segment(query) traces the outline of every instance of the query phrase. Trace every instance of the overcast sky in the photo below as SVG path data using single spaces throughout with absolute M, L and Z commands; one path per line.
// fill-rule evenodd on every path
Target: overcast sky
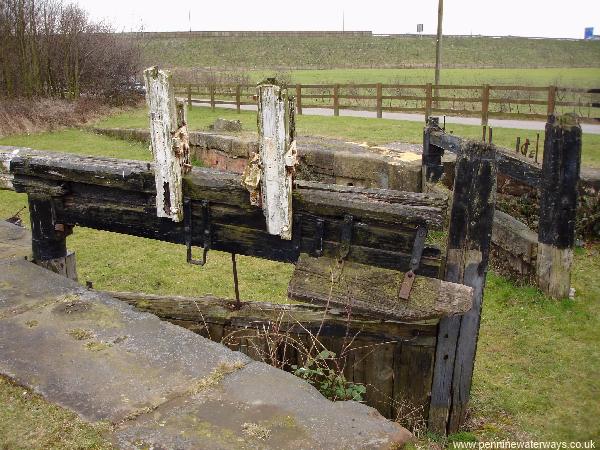
M 400 0 L 392 1 L 370 0 L 301 0 L 296 2 L 281 0 L 227 0 L 223 1 L 181 0 L 160 1 L 138 0 L 74 0 L 87 10 L 93 19 L 106 19 L 119 31 L 138 31 L 142 26 L 145 31 L 174 31 L 201 30 L 342 30 L 342 15 L 345 16 L 345 30 L 370 30 L 376 33 L 415 33 L 417 23 L 423 23 L 425 33 L 435 33 L 437 17 L 437 0 Z M 444 34 L 508 35 L 582 38 L 585 27 L 595 27 L 595 34 L 600 34 L 600 0 L 571 0 L 567 2 L 551 0 L 445 0 Z

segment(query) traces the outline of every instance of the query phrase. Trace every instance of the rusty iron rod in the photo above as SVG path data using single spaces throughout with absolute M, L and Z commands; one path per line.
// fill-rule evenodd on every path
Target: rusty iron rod
M 538 162 L 538 158 L 539 144 L 540 135 L 541 134 L 537 133 L 536 142 L 535 159 L 536 164 Z
M 491 144 L 492 144 L 493 138 L 493 130 L 491 126 L 490 126 L 488 131 L 489 131 L 488 139 L 488 143 Z
M 236 255 L 237 254 L 233 253 L 231 254 L 232 262 L 233 275 L 236 303 L 236 309 L 241 309 L 241 304 L 239 292 L 239 286 L 237 268 Z

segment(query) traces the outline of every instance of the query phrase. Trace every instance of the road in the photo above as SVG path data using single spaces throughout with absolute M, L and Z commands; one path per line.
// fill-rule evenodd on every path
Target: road
M 545 122 L 528 120 L 493 119 L 489 119 L 489 125 L 493 128 L 512 128 L 539 131 L 543 131 L 545 127 Z M 382 117 L 387 119 L 416 122 L 424 122 L 425 118 L 423 114 L 396 113 L 384 112 Z M 481 126 L 481 118 L 459 117 L 446 117 L 446 124 L 453 124 Z M 377 113 L 370 111 L 344 110 L 340 108 L 340 116 L 375 118 Z M 333 116 L 333 110 L 322 108 L 309 108 L 303 107 L 303 115 Z M 588 124 L 582 124 L 582 132 L 590 134 L 600 134 L 600 125 Z M 242 105 L 241 110 L 256 111 L 257 107 L 253 105 Z M 192 101 L 195 106 L 209 106 L 209 101 Z M 229 109 L 235 109 L 235 104 L 218 104 L 217 107 Z

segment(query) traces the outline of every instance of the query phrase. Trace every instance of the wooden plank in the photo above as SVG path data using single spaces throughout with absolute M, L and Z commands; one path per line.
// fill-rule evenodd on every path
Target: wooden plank
M 553 298 L 565 298 L 569 295 L 575 236 L 576 215 L 581 162 L 582 132 L 576 116 L 566 115 L 559 118 L 551 116 L 546 126 L 542 172 L 540 188 L 540 213 L 538 230 L 537 283 L 541 290 Z
M 541 166 L 527 158 L 515 154 L 515 151 L 494 146 L 497 152 L 498 167 L 498 171 L 505 175 L 529 186 L 538 187 L 541 173 Z M 458 153 L 469 141 L 454 135 L 448 134 L 440 130 L 430 129 L 429 144 L 454 153 Z
M 445 280 L 464 284 L 474 289 L 473 308 L 464 315 L 441 319 L 439 327 L 429 418 L 429 427 L 432 431 L 443 434 L 456 432 L 464 420 L 469 399 L 485 281 L 490 249 L 496 193 L 496 176 L 497 168 L 495 150 L 493 145 L 476 142 L 470 142 L 462 147 L 457 157 L 454 190 L 449 232 Z
M 151 144 L 154 160 L 156 191 L 156 213 L 158 217 L 165 217 L 179 223 L 183 218 L 183 203 L 182 182 L 185 160 L 185 146 L 189 157 L 189 145 L 185 121 L 185 117 L 178 118 L 176 102 L 169 72 L 154 67 L 144 70 L 144 76 L 147 93 L 146 97 L 150 118 L 150 124 Z
M 314 335 L 320 330 L 320 335 L 339 338 L 349 341 L 358 332 L 363 339 L 409 341 L 419 345 L 432 346 L 435 339 L 437 320 L 429 321 L 406 322 L 369 317 L 355 313 L 349 316 L 346 310 L 332 307 L 326 308 L 317 305 L 295 304 L 276 304 L 265 302 L 243 302 L 240 309 L 232 308 L 232 300 L 210 296 L 194 297 L 171 296 L 126 292 L 109 292 L 111 296 L 154 314 L 163 319 L 171 321 L 175 320 L 185 322 L 205 322 L 208 326 L 217 325 L 228 327 L 262 329 L 277 321 L 281 327 L 290 333 L 302 335 L 310 333 Z
M 406 321 L 432 319 L 466 312 L 472 307 L 472 289 L 463 285 L 445 282 L 438 279 L 416 276 L 409 300 L 403 300 L 398 297 L 405 273 L 379 268 L 363 264 L 324 257 L 314 258 L 302 253 L 298 261 L 288 289 L 288 296 L 293 300 L 347 309 L 365 314 Z
M 302 115 L 302 85 L 297 83 L 296 88 L 296 103 L 297 113 L 298 115 Z
M 274 83 L 268 82 L 258 86 L 258 97 L 259 159 L 250 161 L 247 171 L 254 178 L 251 174 L 253 162 L 260 163 L 260 191 L 262 208 L 266 219 L 267 231 L 271 234 L 280 236 L 283 240 L 290 240 L 292 236 L 292 180 L 294 168 L 297 162 L 296 158 L 295 127 L 294 115 L 295 109 L 293 97 L 288 98 L 287 89 L 281 87 Z M 251 195 L 252 204 L 258 205 Z M 243 182 L 248 186 L 246 177 Z

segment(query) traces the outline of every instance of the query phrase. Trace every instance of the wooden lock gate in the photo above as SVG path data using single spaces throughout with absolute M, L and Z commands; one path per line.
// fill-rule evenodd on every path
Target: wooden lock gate
M 3 186 L 28 194 L 32 226 L 34 259 L 48 266 L 67 257 L 66 237 L 75 225 L 183 244 L 188 246 L 188 261 L 192 261 L 191 246 L 297 264 L 289 289 L 290 298 L 315 304 L 281 305 L 245 303 L 241 309 L 232 307 L 230 302 L 207 298 L 200 300 L 124 294 L 114 295 L 258 358 L 266 359 L 259 349 L 265 349 L 275 365 L 286 347 L 285 339 L 275 341 L 278 348 L 269 350 L 269 333 L 291 337 L 313 349 L 315 339 L 344 360 L 341 368 L 349 381 L 368 384 L 366 401 L 388 417 L 414 424 L 427 420 L 431 429 L 443 432 L 454 430 L 464 420 L 470 387 L 495 202 L 496 156 L 492 145 L 470 142 L 462 146 L 457 159 L 455 188 L 450 207 L 448 247 L 444 256 L 438 248 L 424 243 L 425 230 L 445 230 L 448 196 L 444 194 L 406 192 L 325 184 L 295 180 L 292 189 L 294 137 L 293 108 L 285 90 L 269 80 L 259 87 L 259 153 L 256 165 L 241 176 L 206 168 L 191 168 L 186 151 L 186 122 L 183 108 L 177 107 L 167 73 L 153 69 L 146 71 L 155 164 L 106 158 L 86 157 L 11 147 L 0 147 Z M 278 364 L 285 369 L 305 357 L 295 349 Z

